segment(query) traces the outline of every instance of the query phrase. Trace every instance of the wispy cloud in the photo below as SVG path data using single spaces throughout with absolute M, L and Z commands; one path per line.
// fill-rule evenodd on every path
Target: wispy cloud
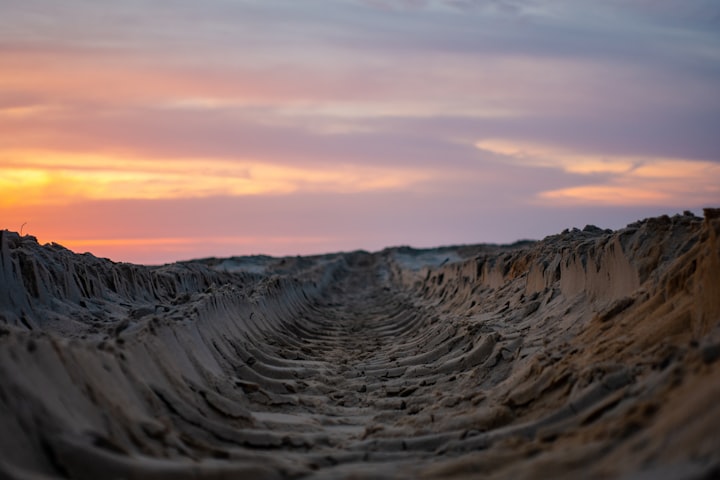
M 720 199 L 720 163 L 687 159 L 620 156 L 599 156 L 571 150 L 561 147 L 500 140 L 482 140 L 475 145 L 481 150 L 498 155 L 513 163 L 559 169 L 567 173 L 578 175 L 579 185 L 541 191 L 537 195 L 537 199 L 559 205 L 643 205 L 666 204 L 689 205 L 712 204 Z

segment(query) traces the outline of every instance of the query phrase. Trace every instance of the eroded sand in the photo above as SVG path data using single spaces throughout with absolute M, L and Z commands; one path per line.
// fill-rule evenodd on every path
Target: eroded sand
M 707 210 L 705 219 L 684 215 L 645 220 L 613 233 L 593 228 L 565 232 L 536 243 L 423 250 L 402 249 L 298 258 L 252 257 L 198 261 L 155 267 L 117 264 L 4 231 L 0 233 L 0 478 L 120 478 L 165 479 L 210 478 L 636 478 L 717 478 L 720 469 L 720 210 Z

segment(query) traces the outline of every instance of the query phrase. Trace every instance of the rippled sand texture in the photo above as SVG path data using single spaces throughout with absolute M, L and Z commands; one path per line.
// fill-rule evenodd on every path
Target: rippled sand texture
M 279 478 L 635 478 L 639 479 L 718 478 L 720 468 L 720 210 L 707 210 L 704 220 L 688 214 L 644 220 L 614 233 L 592 227 L 565 232 L 536 243 L 420 250 L 397 248 L 373 254 L 360 252 L 301 258 L 250 257 L 206 260 L 153 267 L 118 264 L 3 231 L 0 236 L 0 478 L 154 479 Z

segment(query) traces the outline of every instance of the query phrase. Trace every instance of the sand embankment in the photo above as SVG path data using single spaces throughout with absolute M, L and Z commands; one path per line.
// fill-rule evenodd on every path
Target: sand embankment
M 590 227 L 511 246 L 471 246 L 418 251 L 404 248 L 300 258 L 252 257 L 202 260 L 155 267 L 118 264 L 0 231 L 0 478 L 421 478 L 674 478 L 711 478 L 720 471 L 720 210 L 707 210 L 705 219 L 687 215 L 649 219 L 615 232 Z

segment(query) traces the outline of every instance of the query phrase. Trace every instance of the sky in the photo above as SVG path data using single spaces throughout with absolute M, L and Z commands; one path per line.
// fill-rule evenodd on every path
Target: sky
M 265 0 L 22 0 L 0 0 L 0 227 L 114 260 L 154 264 L 201 257 L 257 254 L 296 255 L 407 245 L 422 247 L 535 239 L 588 224 L 615 229 L 642 218 L 720 205 L 720 3 L 715 0 Z

